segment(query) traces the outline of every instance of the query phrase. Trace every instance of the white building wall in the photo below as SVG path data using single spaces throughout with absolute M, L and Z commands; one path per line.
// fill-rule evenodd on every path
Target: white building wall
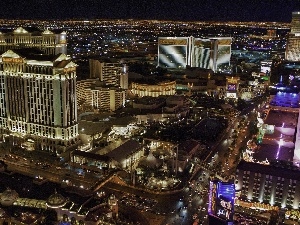
M 300 167 L 300 111 L 299 109 L 298 120 L 296 135 L 295 145 L 293 161 L 296 166 Z

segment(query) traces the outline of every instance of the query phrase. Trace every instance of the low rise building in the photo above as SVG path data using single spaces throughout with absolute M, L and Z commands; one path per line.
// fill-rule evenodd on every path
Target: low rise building
M 119 87 L 113 86 L 108 86 L 103 82 L 98 79 L 88 79 L 77 82 L 76 86 L 78 102 L 77 100 L 78 108 L 83 109 L 86 107 L 103 111 L 114 111 L 124 106 L 126 97 L 126 90 Z
M 119 146 L 102 155 L 97 153 L 97 148 L 94 152 L 73 151 L 71 159 L 74 163 L 94 165 L 100 170 L 104 167 L 108 169 L 113 169 L 118 168 L 126 170 L 130 172 L 134 170 L 138 163 L 140 158 L 144 156 L 144 149 L 142 145 L 138 142 L 134 140 L 127 140 Z
M 157 97 L 163 95 L 174 95 L 176 91 L 176 82 L 174 81 L 169 82 L 165 81 L 167 82 L 162 82 L 154 84 L 139 83 L 133 82 L 132 81 L 131 87 L 131 91 L 133 95 L 140 97 L 146 96 Z

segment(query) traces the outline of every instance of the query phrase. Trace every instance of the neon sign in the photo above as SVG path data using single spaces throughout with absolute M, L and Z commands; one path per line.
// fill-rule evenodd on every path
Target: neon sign
M 216 206 L 217 190 L 217 184 L 211 181 L 210 183 L 210 187 L 209 202 L 208 213 L 211 214 L 215 215 L 216 211 Z
M 212 215 L 218 216 L 219 218 L 224 219 L 228 221 L 232 221 L 233 219 L 234 208 L 235 190 L 235 185 L 232 183 L 217 181 L 211 181 L 210 183 L 209 204 L 208 213 Z

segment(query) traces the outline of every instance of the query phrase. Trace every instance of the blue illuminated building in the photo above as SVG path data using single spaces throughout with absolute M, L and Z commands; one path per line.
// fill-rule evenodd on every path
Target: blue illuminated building
M 228 182 L 224 182 L 216 180 L 210 182 L 209 204 L 208 210 L 210 225 L 217 224 L 229 224 L 233 221 L 234 207 L 235 191 L 235 187 L 234 183 Z

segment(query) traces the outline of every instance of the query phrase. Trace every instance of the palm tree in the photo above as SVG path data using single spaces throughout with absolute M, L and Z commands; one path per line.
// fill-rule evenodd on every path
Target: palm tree
M 72 217 L 71 220 L 71 225 L 76 225 L 77 223 L 77 221 L 75 217 Z

